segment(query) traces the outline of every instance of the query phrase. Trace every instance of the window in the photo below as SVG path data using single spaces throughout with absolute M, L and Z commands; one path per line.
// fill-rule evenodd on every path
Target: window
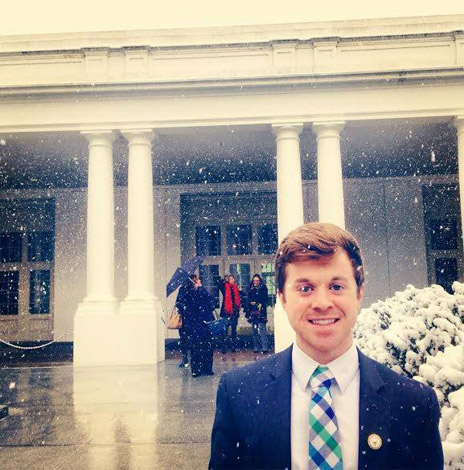
M 5 315 L 18 315 L 19 309 L 19 271 L 0 271 L 0 314 Z
M 219 277 L 219 265 L 199 265 L 199 276 L 205 289 L 216 299 L 215 307 L 218 308 L 219 306 L 219 288 L 217 284 L 217 281 Z
M 53 260 L 54 250 L 54 239 L 53 232 L 30 232 L 28 235 L 28 262 L 48 262 Z
M 46 314 L 50 313 L 50 270 L 34 270 L 30 272 L 30 292 L 29 313 L 34 314 Z
M 458 249 L 458 234 L 457 219 L 453 218 L 441 218 L 439 219 L 433 219 L 430 221 L 431 241 L 431 246 L 433 250 L 454 250 Z
M 221 256 L 221 231 L 220 226 L 196 226 L 196 256 Z
M 55 208 L 53 199 L 21 199 L 5 200 L 0 201 L 0 223 L 2 227 L 0 231 L 0 316 L 11 316 L 7 325 L 15 325 L 20 338 L 26 338 L 32 331 L 36 331 L 39 336 L 51 333 L 52 324 L 47 320 L 53 313 L 53 299 L 52 290 L 53 280 Z M 41 314 L 46 314 L 47 318 L 34 318 Z
M 274 264 L 273 262 L 266 262 L 261 264 L 261 274 L 263 281 L 267 288 L 268 292 L 269 306 L 272 307 L 275 305 L 277 292 L 275 281 L 275 277 Z
M 10 233 L 0 233 L 0 262 L 5 263 L 22 262 L 22 233 L 18 232 L 12 232 Z
M 237 285 L 241 286 L 245 292 L 249 285 L 251 281 L 250 270 L 250 265 L 246 263 L 242 263 L 238 264 L 230 264 L 230 272 L 234 277 Z
M 258 232 L 258 254 L 273 254 L 277 251 L 278 241 L 278 233 L 277 224 L 264 224 L 259 227 Z
M 226 227 L 227 235 L 227 249 L 228 255 L 245 255 L 252 254 L 252 232 L 251 225 L 230 225 Z
M 447 292 L 452 293 L 452 283 L 458 279 L 458 267 L 456 258 L 435 258 L 435 275 L 437 284 L 442 286 Z

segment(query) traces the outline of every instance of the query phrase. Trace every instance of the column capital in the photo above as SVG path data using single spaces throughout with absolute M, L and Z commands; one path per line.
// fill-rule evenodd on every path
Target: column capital
M 156 138 L 156 133 L 151 129 L 121 129 L 121 133 L 124 138 L 131 144 L 145 144 L 149 143 Z
M 453 126 L 457 129 L 458 133 L 459 134 L 463 132 L 464 132 L 464 115 L 459 115 L 455 117 L 452 122 Z
M 98 145 L 111 146 L 114 141 L 116 140 L 117 136 L 112 130 L 88 130 L 90 131 L 84 130 L 86 131 L 81 131 L 81 135 L 92 145 Z
M 286 123 L 284 124 L 272 124 L 272 131 L 276 136 L 278 140 L 283 139 L 294 139 L 298 138 L 301 133 L 303 129 L 303 123 Z
M 312 123 L 312 127 L 316 134 L 318 138 L 320 137 L 339 136 L 340 131 L 341 131 L 345 124 L 345 121 L 316 121 Z

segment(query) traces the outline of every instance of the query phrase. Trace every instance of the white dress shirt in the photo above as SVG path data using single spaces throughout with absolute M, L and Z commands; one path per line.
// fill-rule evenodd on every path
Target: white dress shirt
M 356 470 L 358 466 L 359 420 L 359 401 L 360 379 L 358 353 L 354 343 L 348 351 L 330 363 L 326 365 L 335 377 L 336 382 L 332 384 L 330 389 L 333 400 L 332 404 L 337 420 L 339 429 L 344 470 Z M 294 342 L 292 356 L 292 381 L 291 404 L 291 470 L 307 470 L 309 459 L 308 455 L 309 447 L 309 410 L 311 398 L 311 390 L 309 386 L 309 380 L 314 371 L 319 364 L 306 354 Z

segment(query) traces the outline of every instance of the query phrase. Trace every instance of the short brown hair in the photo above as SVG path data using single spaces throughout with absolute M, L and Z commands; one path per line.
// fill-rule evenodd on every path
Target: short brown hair
M 343 249 L 347 254 L 353 266 L 354 275 L 358 290 L 360 289 L 364 282 L 364 271 L 362 255 L 359 245 L 355 237 L 350 233 L 331 223 L 311 222 L 297 228 L 292 231 L 283 239 L 278 248 L 275 260 L 275 268 L 276 284 L 279 291 L 283 293 L 286 277 L 286 266 L 291 263 L 306 261 L 324 258 L 330 259 L 339 248 Z

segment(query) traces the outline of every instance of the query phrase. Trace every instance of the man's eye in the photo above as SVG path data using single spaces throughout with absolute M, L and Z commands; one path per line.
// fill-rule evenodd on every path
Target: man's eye
M 300 292 L 307 293 L 311 291 L 311 286 L 305 285 L 304 286 L 300 286 L 298 289 Z
M 334 284 L 336 285 L 332 285 L 331 288 L 333 290 L 337 291 L 341 291 L 343 288 L 344 287 L 338 284 Z

